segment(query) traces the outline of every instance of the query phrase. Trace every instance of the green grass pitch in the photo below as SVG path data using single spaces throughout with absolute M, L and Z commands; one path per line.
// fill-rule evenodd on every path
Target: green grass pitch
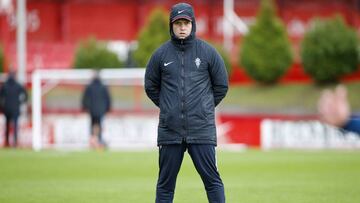
M 69 152 L 49 151 L 35 152 L 28 150 L 2 150 L 0 152 L 0 203 L 37 203 L 41 202 L 52 203 L 58 202 L 75 203 L 141 203 L 154 202 L 158 166 L 157 151 L 129 152 L 115 152 L 111 151 L 99 152 L 92 151 L 78 152 Z M 249 150 L 242 152 L 218 151 L 217 155 L 219 169 L 225 185 L 227 203 L 342 203 L 360 203 L 360 151 L 271 151 L 265 152 L 254 150 Z M 207 203 L 205 191 L 200 178 L 196 172 L 187 153 L 178 177 L 174 203 Z

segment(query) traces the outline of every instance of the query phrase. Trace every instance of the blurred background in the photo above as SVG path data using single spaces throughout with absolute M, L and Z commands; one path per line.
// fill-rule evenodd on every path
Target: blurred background
M 88 149 L 89 120 L 81 106 L 81 96 L 85 86 L 91 78 L 91 69 L 100 69 L 100 76 L 109 87 L 113 103 L 110 114 L 105 117 L 104 136 L 112 149 L 143 148 L 154 148 L 156 144 L 156 134 L 158 109 L 147 99 L 143 89 L 143 71 L 150 56 L 157 47 L 169 38 L 168 11 L 177 1 L 166 0 L 0 0 L 0 67 L 2 84 L 10 71 L 17 71 L 19 81 L 25 85 L 30 98 L 20 117 L 19 145 L 26 148 L 59 148 Z M 193 0 L 188 2 L 194 6 L 197 25 L 197 36 L 215 45 L 225 61 L 229 76 L 230 88 L 227 96 L 217 109 L 219 147 L 246 148 L 360 148 L 359 137 L 354 135 L 344 136 L 343 132 L 319 122 L 317 103 L 322 91 L 341 83 L 347 87 L 351 109 L 355 113 L 360 111 L 360 77 L 359 62 L 360 0 L 277 0 L 271 1 L 249 0 Z M 0 119 L 0 147 L 4 141 L 4 118 Z

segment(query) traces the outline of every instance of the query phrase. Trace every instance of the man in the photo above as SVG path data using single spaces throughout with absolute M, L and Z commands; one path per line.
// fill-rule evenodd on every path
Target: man
M 91 128 L 90 147 L 97 149 L 101 149 L 105 147 L 105 143 L 102 137 L 102 120 L 105 114 L 110 110 L 111 104 L 111 100 L 110 95 L 106 86 L 100 80 L 98 72 L 96 72 L 94 77 L 90 84 L 87 86 L 83 95 L 82 102 L 83 109 L 89 112 L 91 119 Z
M 27 93 L 24 87 L 16 81 L 15 76 L 15 72 L 10 72 L 8 78 L 0 90 L 0 105 L 5 115 L 6 122 L 5 135 L 5 147 L 10 147 L 9 137 L 11 125 L 13 126 L 13 141 L 12 146 L 17 148 L 18 128 L 18 118 L 20 114 L 20 108 L 21 104 L 27 102 Z
M 169 21 L 171 40 L 163 44 L 152 56 L 147 66 L 145 76 L 145 90 L 148 96 L 160 110 L 158 133 L 159 159 L 159 174 L 156 193 L 156 202 L 168 203 L 173 202 L 176 179 L 182 163 L 184 153 L 187 149 L 196 169 L 200 175 L 205 186 L 209 203 L 225 203 L 224 187 L 217 168 L 216 161 L 215 148 L 217 143 L 215 121 L 215 108 L 226 95 L 228 88 L 227 74 L 223 60 L 213 47 L 195 37 L 196 23 L 192 6 L 185 3 L 179 3 L 172 7 Z
M 347 92 L 346 88 L 342 85 L 338 85 L 334 91 L 329 90 L 325 90 L 322 94 L 319 100 L 318 104 L 318 108 L 322 121 L 328 124 L 342 129 L 348 131 L 354 132 L 360 134 L 360 115 L 351 115 L 349 102 L 347 98 Z

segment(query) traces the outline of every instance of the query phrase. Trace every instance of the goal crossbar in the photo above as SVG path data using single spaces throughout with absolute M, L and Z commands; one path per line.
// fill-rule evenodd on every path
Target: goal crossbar
M 42 143 L 42 130 L 41 126 L 42 120 L 42 115 L 41 111 L 42 107 L 42 85 L 46 85 L 46 82 L 50 82 L 54 84 L 58 81 L 76 81 L 80 83 L 85 84 L 92 78 L 94 77 L 95 71 L 88 69 L 80 69 L 58 70 L 53 69 L 49 70 L 44 70 L 38 69 L 33 72 L 32 77 L 32 128 L 32 147 L 35 151 L 39 151 L 43 148 Z M 145 85 L 143 80 L 145 72 L 145 68 L 123 68 L 121 69 L 103 69 L 98 73 L 100 78 L 106 80 L 106 84 L 118 84 L 126 86 L 130 85 L 141 86 Z

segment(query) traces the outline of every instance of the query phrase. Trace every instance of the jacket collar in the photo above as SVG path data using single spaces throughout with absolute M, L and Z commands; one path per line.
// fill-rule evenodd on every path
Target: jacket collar
M 179 39 L 175 37 L 171 39 L 172 44 L 179 50 L 182 51 L 184 51 L 191 47 L 192 47 L 193 43 L 194 45 L 195 38 L 189 38 L 190 36 L 188 38 L 184 39 Z

